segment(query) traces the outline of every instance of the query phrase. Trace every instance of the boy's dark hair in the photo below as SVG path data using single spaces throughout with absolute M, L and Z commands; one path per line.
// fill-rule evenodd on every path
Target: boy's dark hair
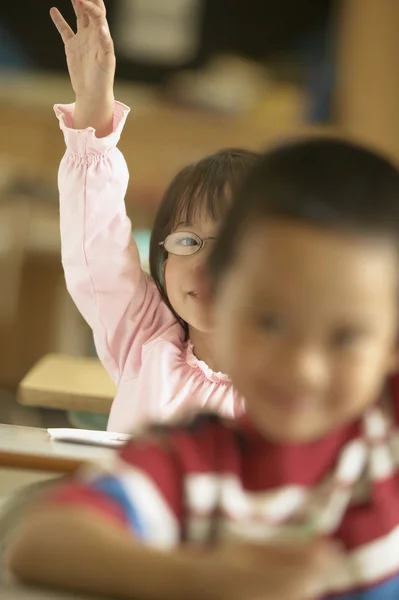
M 164 264 L 168 254 L 158 245 L 182 223 L 186 224 L 189 230 L 203 210 L 212 219 L 218 220 L 224 218 L 231 200 L 246 173 L 259 157 L 257 153 L 242 149 L 226 149 L 206 157 L 199 161 L 183 168 L 174 178 L 165 193 L 158 210 L 152 231 L 150 245 L 150 271 L 163 299 L 170 309 L 174 312 L 167 296 L 163 278 Z M 188 329 L 187 324 L 175 313 L 177 319 L 182 325 L 187 335 Z
M 240 189 L 233 200 L 231 208 L 222 227 L 209 260 L 209 267 L 214 284 L 232 262 L 241 240 L 250 227 L 263 219 L 289 219 L 335 231 L 345 231 L 366 234 L 388 236 L 399 242 L 399 171 L 390 161 L 372 151 L 352 143 L 334 138 L 319 137 L 301 140 L 265 153 L 244 180 Z

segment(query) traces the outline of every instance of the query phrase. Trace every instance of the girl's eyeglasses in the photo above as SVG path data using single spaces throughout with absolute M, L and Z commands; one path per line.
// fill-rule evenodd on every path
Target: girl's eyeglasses
M 215 237 L 200 238 L 198 235 L 190 232 L 185 232 L 175 232 L 167 236 L 166 240 L 159 243 L 159 246 L 163 247 L 167 253 L 182 256 L 187 256 L 195 254 L 201 250 L 205 245 L 207 241 L 215 240 Z

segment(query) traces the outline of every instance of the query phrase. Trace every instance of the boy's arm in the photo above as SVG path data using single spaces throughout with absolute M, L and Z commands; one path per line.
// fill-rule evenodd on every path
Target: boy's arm
M 13 573 L 26 583 L 51 586 L 73 591 L 124 599 L 148 600 L 314 600 L 324 596 L 325 584 L 335 566 L 337 554 L 327 542 L 317 540 L 308 544 L 300 543 L 282 545 L 236 543 L 198 552 L 183 548 L 164 552 L 147 547 L 136 541 L 123 530 L 99 519 L 97 514 L 86 509 L 73 509 L 63 506 L 34 512 L 20 529 L 9 556 L 9 565 Z
M 159 597 L 188 600 L 193 584 L 192 563 L 178 551 L 183 520 L 182 473 L 176 453 L 167 438 L 150 437 L 129 444 L 113 457 L 112 464 L 105 469 L 99 465 L 87 466 L 68 481 L 51 489 L 44 499 L 24 517 L 11 541 L 8 553 L 9 568 L 16 577 L 26 582 L 85 592 L 103 593 L 124 598 L 154 599 Z
M 196 573 L 199 566 L 194 556 L 178 550 L 165 553 L 145 546 L 136 540 L 125 529 L 110 525 L 110 521 L 98 519 L 98 514 L 86 508 L 55 506 L 37 510 L 23 524 L 10 550 L 9 561 L 10 570 L 23 582 L 57 587 L 85 593 L 102 594 L 109 597 L 130 598 L 141 600 L 155 600 L 159 598 L 174 600 L 200 597 L 195 590 Z

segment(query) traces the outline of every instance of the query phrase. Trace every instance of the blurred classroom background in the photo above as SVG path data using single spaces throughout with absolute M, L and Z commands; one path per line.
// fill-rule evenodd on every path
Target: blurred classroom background
M 399 45 L 399 3 L 395 0 L 202 0 L 107 0 L 106 4 L 117 55 L 116 97 L 133 108 L 120 144 L 128 163 L 131 176 L 126 202 L 146 269 L 148 234 L 159 201 L 168 182 L 182 165 L 223 147 L 238 146 L 260 149 L 306 129 L 336 131 L 370 143 L 399 159 L 399 75 L 396 67 Z M 106 401 L 100 399 L 96 410 L 96 385 L 104 390 L 104 380 L 93 375 L 85 362 L 53 363 L 50 381 L 35 381 L 28 393 L 19 394 L 25 406 L 17 402 L 17 390 L 22 379 L 45 356 L 94 357 L 92 335 L 67 295 L 60 260 L 57 185 L 57 168 L 65 147 L 51 105 L 73 101 L 62 44 L 49 18 L 50 0 L 13 0 L 0 6 L 0 423 L 54 426 L 72 422 L 60 408 L 104 413 Z M 69 0 L 53 0 L 70 22 L 74 21 Z M 65 390 L 63 404 L 57 397 L 63 385 L 74 388 Z M 83 400 L 76 391 L 81 384 Z

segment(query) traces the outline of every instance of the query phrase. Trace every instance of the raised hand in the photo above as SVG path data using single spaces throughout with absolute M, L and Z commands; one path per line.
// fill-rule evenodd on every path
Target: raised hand
M 77 19 L 77 29 L 76 34 L 63 17 L 57 8 L 50 9 L 50 15 L 64 43 L 68 69 L 71 81 L 76 97 L 75 124 L 76 128 L 94 127 L 97 131 L 97 135 L 106 135 L 112 127 L 112 118 L 114 101 L 113 90 L 116 63 L 113 43 L 109 30 L 106 18 L 106 10 L 103 0 L 71 0 Z

